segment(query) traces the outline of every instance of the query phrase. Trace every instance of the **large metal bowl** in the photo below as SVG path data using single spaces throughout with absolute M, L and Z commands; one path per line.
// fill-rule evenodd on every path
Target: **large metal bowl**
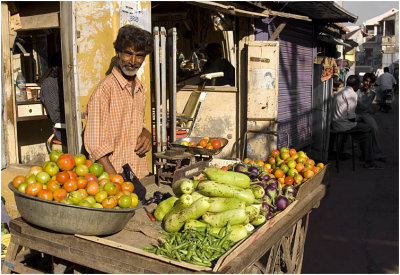
M 183 141 L 191 142 L 189 141 L 195 141 L 197 145 L 197 143 L 204 137 L 188 137 L 180 139 L 179 139 L 169 144 L 173 147 L 181 148 L 185 148 L 187 152 L 194 154 L 202 155 L 206 155 L 210 156 L 211 155 L 215 155 L 221 152 L 223 148 L 227 145 L 228 141 L 227 139 L 223 138 L 214 137 L 210 137 L 210 139 L 216 139 L 220 140 L 221 144 L 221 147 L 216 149 L 210 149 L 194 147 L 193 147 L 181 145 L 179 144 Z
M 73 205 L 46 200 L 31 196 L 21 192 L 14 188 L 10 182 L 9 187 L 14 193 L 17 208 L 23 219 L 32 224 L 58 232 L 69 234 L 94 235 L 108 235 L 116 233 L 122 230 L 128 222 L 135 214 L 135 210 L 141 207 L 141 202 L 136 208 L 116 209 L 93 208 Z

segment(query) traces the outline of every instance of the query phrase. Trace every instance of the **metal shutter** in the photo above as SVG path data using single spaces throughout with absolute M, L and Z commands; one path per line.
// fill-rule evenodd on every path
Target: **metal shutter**
M 294 147 L 298 150 L 311 144 L 312 140 L 312 96 L 313 74 L 313 27 L 312 23 L 298 20 L 289 20 L 286 26 L 280 34 L 279 39 L 280 46 L 279 53 L 279 84 L 278 107 L 278 131 L 288 133 L 290 138 L 290 147 Z M 271 23 L 271 19 L 265 19 L 256 21 L 256 40 L 267 40 L 283 20 L 279 18 L 274 18 Z M 278 138 L 278 148 L 287 146 L 286 135 L 280 134 Z

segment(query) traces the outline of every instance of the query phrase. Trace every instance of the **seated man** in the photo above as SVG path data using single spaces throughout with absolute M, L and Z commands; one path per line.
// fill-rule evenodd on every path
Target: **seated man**
M 64 101 L 63 90 L 62 62 L 61 56 L 61 52 L 57 52 L 51 57 L 50 64 L 50 70 L 49 74 L 43 81 L 41 85 L 40 99 L 45 108 L 47 113 L 53 124 L 53 126 L 57 123 L 65 123 Z M 65 129 L 59 129 L 55 128 L 55 139 L 62 142 L 62 144 L 66 146 L 66 133 Z
M 337 92 L 333 99 L 332 110 L 332 129 L 338 132 L 344 132 L 352 134 L 359 142 L 364 160 L 365 160 L 364 168 L 371 169 L 382 169 L 373 162 L 372 138 L 371 131 L 371 127 L 361 120 L 357 119 L 355 111 L 357 104 L 357 96 L 356 92 L 359 88 L 360 84 L 360 79 L 355 75 L 350 75 L 347 80 L 346 87 Z
M 371 73 L 366 73 L 363 77 L 363 81 L 362 86 L 357 92 L 357 101 L 356 114 L 367 124 L 372 128 L 372 145 L 375 159 L 385 162 L 386 159 L 381 149 L 380 143 L 378 138 L 379 128 L 374 118 L 371 114 L 375 113 L 372 108 L 372 103 L 374 99 L 376 94 L 374 88 L 373 90 L 373 85 L 375 81 L 375 76 Z
M 217 43 L 211 43 L 207 45 L 205 50 L 208 57 L 208 59 L 203 68 L 203 74 L 210 73 L 219 72 L 223 72 L 225 76 L 221 77 L 215 78 L 215 86 L 222 86 L 226 85 L 235 86 L 235 69 L 230 62 L 222 57 L 221 45 Z M 207 80 L 206 85 L 213 85 L 211 80 Z

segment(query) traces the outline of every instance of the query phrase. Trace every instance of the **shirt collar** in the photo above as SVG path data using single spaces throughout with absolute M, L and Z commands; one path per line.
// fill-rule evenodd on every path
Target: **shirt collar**
M 117 66 L 114 66 L 112 70 L 112 73 L 121 87 L 123 89 L 127 88 L 130 92 L 132 84 L 124 77 Z M 142 83 L 137 77 L 134 78 L 135 86 L 135 93 L 144 91 L 144 87 Z

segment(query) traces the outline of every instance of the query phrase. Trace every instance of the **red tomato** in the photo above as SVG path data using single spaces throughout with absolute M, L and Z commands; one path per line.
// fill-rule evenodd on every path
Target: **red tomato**
M 72 171 L 65 171 L 69 174 L 70 178 L 71 179 L 77 180 L 78 177 L 76 173 Z
M 102 206 L 105 208 L 112 208 L 116 206 L 118 202 L 117 201 L 114 197 L 108 197 L 102 201 Z
M 108 180 L 110 179 L 103 178 L 105 179 L 102 179 L 98 182 L 101 187 L 104 187 L 105 184 L 112 181 Z
M 66 190 L 62 188 L 59 189 L 53 192 L 53 197 L 55 201 L 59 202 L 63 199 L 67 197 L 68 194 Z
M 17 187 L 22 183 L 26 181 L 26 178 L 23 176 L 16 176 L 13 180 L 13 185 L 15 188 L 19 188 Z
M 40 191 L 37 196 L 42 199 L 43 199 L 51 201 L 53 200 L 53 192 L 50 190 L 48 189 L 44 189 Z
M 85 178 L 81 177 L 78 177 L 77 182 L 78 189 L 82 189 L 86 187 L 88 182 Z
M 84 199 L 88 197 L 88 194 L 86 189 L 79 189 L 77 190 L 81 195 L 82 199 Z
M 64 171 L 57 173 L 56 178 L 57 182 L 64 184 L 69 178 L 70 180 L 70 175 L 66 172 L 68 171 Z
M 97 182 L 98 181 L 96 176 L 95 175 L 91 173 L 87 173 L 85 176 L 85 177 L 88 182 L 93 181 Z
M 73 179 L 70 179 L 68 180 L 64 183 L 63 188 L 68 192 L 72 192 L 78 189 L 77 182 L 77 181 Z
M 214 149 L 217 149 L 221 147 L 221 142 L 218 140 L 212 140 L 214 141 L 210 144 L 212 145 Z
M 285 177 L 285 184 L 290 185 L 292 185 L 294 182 L 294 178 L 292 177 L 289 176 Z
M 227 171 L 228 171 L 228 167 L 224 166 L 220 168 L 222 169 L 220 170 Z
M 115 174 L 117 175 L 112 175 L 114 176 L 110 177 L 110 181 L 114 183 L 117 183 L 122 184 L 124 181 L 123 177 L 121 175 Z
M 50 180 L 47 184 L 47 189 L 53 192 L 61 188 L 60 184 L 55 180 Z
M 32 184 L 28 184 L 28 187 L 27 185 L 25 192 L 26 190 L 26 194 L 33 196 L 35 196 L 43 189 L 43 185 L 39 183 L 36 182 Z
M 86 187 L 86 190 L 88 194 L 93 196 L 94 195 L 95 195 L 100 192 L 100 187 L 98 183 L 94 181 L 90 181 L 90 183 L 89 181 Z
M 127 191 L 131 193 L 133 192 L 134 188 L 134 186 L 132 182 L 123 182 L 121 186 L 122 190 L 123 191 Z
M 204 148 L 207 146 L 208 142 L 207 140 L 203 139 L 202 138 L 199 142 L 199 145 Z
M 73 156 L 69 154 L 64 154 L 60 156 L 57 161 L 57 165 L 58 165 L 60 169 L 66 171 L 71 170 L 73 169 L 75 165 L 75 161 Z
M 88 168 L 89 167 L 93 164 L 93 161 L 87 159 L 85 162 L 85 164 Z
M 120 183 L 116 182 L 114 182 L 114 185 L 117 187 L 118 191 L 122 191 L 122 188 Z

